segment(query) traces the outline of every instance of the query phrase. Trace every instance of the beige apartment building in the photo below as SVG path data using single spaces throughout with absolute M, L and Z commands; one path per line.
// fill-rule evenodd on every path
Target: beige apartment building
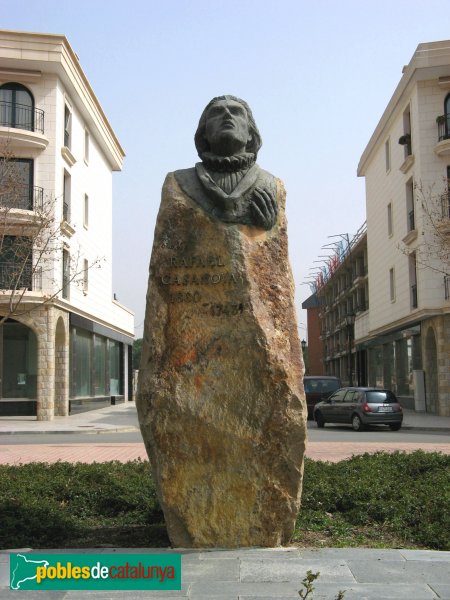
M 121 170 L 124 152 L 93 91 L 73 50 L 64 36 L 0 30 L 0 150 L 0 317 L 8 317 L 0 326 L 0 415 L 33 415 L 42 420 L 111 402 L 111 397 L 131 398 L 131 349 L 134 336 L 134 314 L 114 299 L 112 284 L 112 172 Z M 43 219 L 47 219 L 43 234 L 38 240 L 33 233 Z M 10 300 L 20 296 L 19 307 L 11 313 Z
M 321 355 L 323 373 L 339 376 L 345 385 L 368 385 L 392 389 L 405 407 L 446 416 L 450 415 L 450 206 L 449 202 L 450 154 L 450 40 L 419 45 L 408 65 L 404 67 L 402 77 L 359 162 L 358 175 L 366 178 L 366 228 L 340 246 L 318 274 L 313 286 L 315 292 L 304 304 L 304 308 L 319 307 L 311 317 L 319 320 L 320 340 L 309 336 L 309 350 Z
M 355 318 L 355 347 L 357 351 L 365 350 L 367 354 L 368 383 L 392 389 L 415 409 L 450 416 L 450 217 L 449 194 L 450 158 L 450 41 L 419 44 L 408 65 L 404 67 L 400 81 L 361 157 L 358 167 L 358 175 L 366 178 L 367 246 L 369 285 L 369 310 Z

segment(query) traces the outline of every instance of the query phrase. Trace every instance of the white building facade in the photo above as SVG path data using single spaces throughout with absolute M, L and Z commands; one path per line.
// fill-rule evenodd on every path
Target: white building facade
M 134 314 L 112 298 L 112 172 L 121 170 L 124 153 L 72 49 L 64 36 L 6 31 L 0 31 L 0 153 L 9 166 L 14 165 L 21 191 L 12 205 L 5 193 L 6 179 L 0 180 L 0 207 L 3 211 L 2 249 L 0 253 L 0 315 L 9 316 L 0 328 L 0 415 L 33 414 L 43 420 L 74 412 L 82 407 L 110 402 L 112 397 L 129 399 L 131 387 L 131 350 L 134 334 Z M 20 286 L 23 290 L 23 299 L 16 311 L 8 314 L 11 283 L 7 276 L 16 269 L 14 253 L 7 250 L 19 236 L 26 237 L 28 225 L 43 212 L 51 215 L 48 224 L 49 248 L 45 255 L 35 246 Z
M 355 319 L 355 343 L 357 350 L 367 352 L 368 384 L 392 388 L 403 400 L 405 405 L 441 415 L 450 415 L 450 216 L 448 179 L 450 175 L 450 40 L 419 45 L 410 62 L 404 69 L 402 77 L 360 160 L 357 175 L 365 177 L 366 189 L 368 271 L 370 280 L 369 293 L 369 311 Z

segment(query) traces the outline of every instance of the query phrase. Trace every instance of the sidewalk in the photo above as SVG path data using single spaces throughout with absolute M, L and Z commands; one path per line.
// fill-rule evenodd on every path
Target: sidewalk
M 307 571 L 320 572 L 320 576 L 315 585 L 313 600 L 334 600 L 340 590 L 345 591 L 345 600 L 450 600 L 450 552 L 411 550 L 380 550 L 360 548 L 332 549 L 316 549 L 289 548 L 221 550 L 103 549 L 67 550 L 62 552 L 98 553 L 103 554 L 120 553 L 124 554 L 149 553 L 182 553 L 182 590 L 177 592 L 132 591 L 56 591 L 45 594 L 45 598 L 71 600 L 80 600 L 88 598 L 134 600 L 146 599 L 161 600 L 172 600 L 183 598 L 194 600 L 298 600 L 301 583 Z M 43 592 L 9 591 L 9 554 L 0 554 L 0 599 L 35 600 L 43 597 Z M 41 550 L 42 554 L 58 553 L 60 550 Z
M 126 403 L 64 417 L 56 417 L 51 421 L 37 421 L 35 417 L 0 417 L 0 434 L 6 434 L 71 433 L 90 433 L 95 434 L 116 432 L 139 431 L 139 426 L 134 401 Z M 417 413 L 411 410 L 404 409 L 403 429 L 415 429 L 423 431 L 450 432 L 450 417 L 443 417 L 427 413 Z
M 0 434 L 29 434 L 56 433 L 60 434 L 83 433 L 90 433 L 94 434 L 118 432 L 126 432 L 139 431 L 139 427 L 135 404 L 133 401 L 117 405 L 63 417 L 56 417 L 51 421 L 37 421 L 35 417 L 0 417 Z
M 140 436 L 135 404 L 129 403 L 77 414 L 70 417 L 58 417 L 51 421 L 37 421 L 29 417 L 17 418 L 0 418 L 0 464 L 19 465 L 37 461 L 52 463 L 59 461 L 91 463 L 117 460 L 123 462 L 149 459 Z M 450 453 L 450 418 L 405 411 L 404 429 L 408 429 L 418 433 L 432 431 L 449 433 L 448 443 L 410 441 L 407 436 L 401 436 L 395 431 L 385 442 L 372 442 L 369 436 L 356 436 L 359 441 L 307 441 L 306 456 L 314 460 L 337 462 L 365 453 L 402 451 L 413 452 L 419 448 L 424 451 Z M 128 442 L 112 442 L 107 434 L 115 432 L 136 432 L 138 441 Z M 63 442 L 59 441 L 39 443 L 40 434 L 67 434 Z M 89 433 L 90 442 L 71 442 L 74 433 Z M 10 436 L 24 434 L 30 437 L 27 443 L 16 444 Z

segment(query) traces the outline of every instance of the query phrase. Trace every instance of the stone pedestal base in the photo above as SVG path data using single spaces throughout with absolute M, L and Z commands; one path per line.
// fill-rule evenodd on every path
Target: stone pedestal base
M 303 366 L 295 316 L 293 286 L 288 260 L 283 187 L 278 181 L 279 220 L 270 232 L 241 225 L 231 225 L 213 220 L 178 187 L 172 174 L 166 180 L 154 238 L 137 406 L 142 432 L 150 459 L 171 542 L 176 547 L 217 547 L 276 546 L 289 541 L 299 509 L 306 430 L 303 388 Z

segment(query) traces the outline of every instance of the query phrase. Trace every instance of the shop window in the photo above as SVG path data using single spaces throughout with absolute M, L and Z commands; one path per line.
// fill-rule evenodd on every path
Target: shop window
M 96 335 L 95 334 L 94 341 L 94 396 L 103 396 L 107 395 L 106 378 L 106 371 L 107 367 L 106 360 L 106 338 Z
M 121 392 L 121 380 L 120 357 L 120 343 L 115 341 L 110 340 L 109 345 L 109 365 L 110 387 L 110 395 L 119 395 Z
M 2 360 L 2 366 L 3 376 L 0 382 L 0 397 L 7 398 L 22 398 L 35 399 L 37 392 L 37 341 L 34 332 L 23 324 L 12 321 L 6 321 L 0 329 L 0 356 Z
M 90 397 L 92 394 L 91 390 L 92 360 L 92 333 L 79 329 L 73 329 L 72 334 L 71 372 L 72 378 L 71 384 L 72 397 Z

